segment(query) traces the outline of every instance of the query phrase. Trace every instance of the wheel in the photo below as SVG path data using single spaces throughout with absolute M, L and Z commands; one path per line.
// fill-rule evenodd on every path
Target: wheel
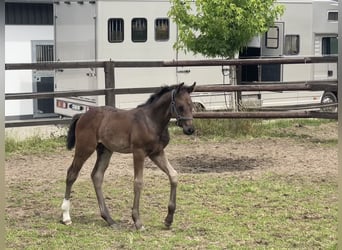
M 331 92 L 325 92 L 321 100 L 321 104 L 329 104 L 336 103 L 338 102 L 337 98 L 335 94 Z M 337 106 L 332 106 L 330 107 L 325 107 L 321 108 L 321 111 L 326 112 L 337 112 Z
M 193 112 L 201 112 L 205 111 L 205 107 L 200 103 L 195 102 L 194 104 L 193 102 Z

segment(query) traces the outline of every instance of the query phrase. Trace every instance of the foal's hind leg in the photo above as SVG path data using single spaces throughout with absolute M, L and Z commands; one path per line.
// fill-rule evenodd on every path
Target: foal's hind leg
M 75 153 L 75 155 L 72 163 L 67 172 L 66 185 L 65 195 L 63 201 L 61 208 L 63 213 L 63 217 L 62 222 L 66 225 L 68 225 L 72 223 L 69 210 L 70 210 L 70 197 L 72 186 L 76 180 L 82 167 L 84 163 L 90 156 L 93 152 L 94 152 L 95 148 L 88 147 L 87 149 L 82 152 L 76 148 Z
M 170 197 L 168 207 L 168 213 L 165 219 L 164 225 L 168 228 L 170 228 L 173 222 L 173 219 L 174 213 L 176 209 L 176 192 L 178 180 L 178 174 L 174 168 L 171 165 L 167 159 L 163 150 L 158 154 L 150 156 L 150 159 L 164 172 L 168 175 L 170 183 L 171 188 L 170 189 Z
M 113 219 L 112 219 L 106 206 L 102 191 L 102 186 L 104 175 L 105 172 L 109 164 L 110 159 L 112 155 L 112 152 L 110 151 L 105 147 L 101 144 L 99 144 L 96 150 L 97 150 L 97 160 L 94 168 L 91 175 L 95 190 L 100 210 L 101 216 L 109 225 L 114 227 L 115 223 Z
M 132 218 L 134 222 L 135 226 L 137 230 L 144 230 L 144 228 L 140 218 L 139 206 L 140 202 L 140 197 L 143 186 L 143 170 L 144 164 L 145 154 L 143 151 L 137 150 L 133 152 L 134 170 L 134 196 L 132 212 Z

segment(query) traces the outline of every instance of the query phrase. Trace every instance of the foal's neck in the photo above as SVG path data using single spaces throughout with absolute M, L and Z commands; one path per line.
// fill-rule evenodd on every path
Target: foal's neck
M 150 118 L 156 125 L 158 127 L 163 131 L 168 124 L 171 118 L 171 91 L 166 93 L 153 103 L 150 104 L 148 108 L 149 110 L 149 114 Z

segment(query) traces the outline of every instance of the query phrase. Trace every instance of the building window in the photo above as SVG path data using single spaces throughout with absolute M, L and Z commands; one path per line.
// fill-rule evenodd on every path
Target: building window
M 337 55 L 338 53 L 338 41 L 337 37 L 323 37 L 322 40 L 322 55 Z
M 147 19 L 143 18 L 133 18 L 132 21 L 131 26 L 132 24 L 131 28 L 132 34 L 131 32 L 133 42 L 146 42 L 147 40 Z
M 14 3 L 5 3 L 5 24 L 8 25 L 53 25 L 53 4 L 43 3 Z
M 155 40 L 158 41 L 165 41 L 169 40 L 169 19 L 165 18 L 155 19 Z
M 120 18 L 112 18 L 108 20 L 108 41 L 111 43 L 116 43 L 123 42 L 124 40 L 124 20 Z
M 36 62 L 49 62 L 54 61 L 53 46 L 54 45 L 36 45 Z
M 338 21 L 338 12 L 336 11 L 329 11 L 328 14 L 328 21 Z
M 298 55 L 299 53 L 300 43 L 300 39 L 299 35 L 286 35 L 285 37 L 284 54 L 287 55 Z
M 266 48 L 273 49 L 277 49 L 279 46 L 279 28 L 277 27 L 270 27 L 270 29 L 266 32 L 265 39 L 265 44 Z

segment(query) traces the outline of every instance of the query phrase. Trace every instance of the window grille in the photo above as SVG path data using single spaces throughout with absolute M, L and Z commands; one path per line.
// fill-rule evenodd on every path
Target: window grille
M 120 18 L 113 18 L 108 20 L 108 40 L 110 43 L 114 43 L 123 42 L 124 40 L 124 20 Z
M 329 11 L 328 14 L 328 21 L 338 21 L 338 12 L 336 11 Z
M 165 41 L 169 40 L 169 19 L 165 18 L 155 19 L 155 40 L 158 41 Z
M 50 62 L 54 60 L 53 49 L 53 45 L 36 45 L 36 62 Z
M 132 39 L 133 42 L 146 42 L 147 40 L 147 19 L 143 18 L 133 18 L 132 21 L 131 25 Z
M 5 24 L 8 25 L 53 25 L 53 4 L 33 3 L 5 3 Z

